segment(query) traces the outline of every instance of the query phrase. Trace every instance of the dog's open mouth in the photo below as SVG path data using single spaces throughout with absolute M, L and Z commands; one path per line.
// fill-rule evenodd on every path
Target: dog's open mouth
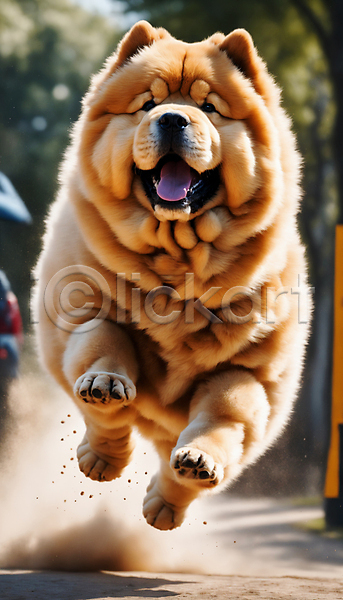
M 175 154 L 168 154 L 161 159 L 153 170 L 141 170 L 136 167 L 136 172 L 140 176 L 145 192 L 153 207 L 157 205 L 173 210 L 181 210 L 189 207 L 192 213 L 196 212 L 208 201 L 214 196 L 218 189 L 220 181 L 219 172 L 218 168 L 206 171 L 200 174 L 189 166 L 181 157 Z

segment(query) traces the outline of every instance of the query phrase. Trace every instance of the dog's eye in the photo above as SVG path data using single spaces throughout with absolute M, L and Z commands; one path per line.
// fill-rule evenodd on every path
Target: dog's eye
M 151 99 L 151 100 L 148 101 L 144 103 L 143 107 L 142 105 L 142 110 L 149 112 L 147 111 L 149 111 L 156 106 L 156 105 L 155 101 Z
M 206 102 L 202 105 L 201 109 L 205 112 L 210 113 L 216 112 L 216 109 L 214 105 L 210 103 L 206 103 Z

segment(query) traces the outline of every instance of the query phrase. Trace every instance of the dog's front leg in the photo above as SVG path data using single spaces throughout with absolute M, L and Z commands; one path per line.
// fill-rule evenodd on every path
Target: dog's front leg
M 149 524 L 160 529 L 172 529 L 182 523 L 188 505 L 197 497 L 205 492 L 219 490 L 237 477 L 245 466 L 263 452 L 268 444 L 268 420 L 271 413 L 271 409 L 265 388 L 256 379 L 253 374 L 246 370 L 234 369 L 211 377 L 199 386 L 190 404 L 189 424 L 182 432 L 174 449 L 160 444 L 159 452 L 162 458 L 162 469 L 151 481 L 144 501 L 143 512 Z
M 269 429 L 273 422 L 271 401 L 264 386 L 247 370 L 232 369 L 212 377 L 199 386 L 191 402 L 189 424 L 180 435 L 177 444 L 172 453 L 170 465 L 178 480 L 191 488 L 198 488 L 200 492 L 204 485 L 209 489 L 221 488 L 236 478 L 246 465 L 254 461 L 270 444 Z
M 103 321 L 87 332 L 87 323 L 76 330 L 69 338 L 64 357 L 64 372 L 74 392 L 75 400 L 83 414 L 87 428 L 85 436 L 78 449 L 78 457 L 80 469 L 87 476 L 95 480 L 110 480 L 119 476 L 124 467 L 128 464 L 133 448 L 131 437 L 131 428 L 135 415 L 129 406 L 136 396 L 135 384 L 138 377 L 138 367 L 133 346 L 126 332 L 111 321 Z

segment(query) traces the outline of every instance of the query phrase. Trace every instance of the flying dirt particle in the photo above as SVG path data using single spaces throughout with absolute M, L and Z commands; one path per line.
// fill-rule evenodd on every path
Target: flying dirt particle
M 128 483 L 131 483 L 131 479 L 128 479 Z
M 143 473 L 146 475 L 147 475 L 147 472 Z
M 52 484 L 54 484 L 54 481 L 52 481 Z
M 64 441 L 64 437 L 63 439 L 62 437 L 60 441 Z
M 89 495 L 89 498 L 93 498 L 93 495 Z
M 64 499 L 64 503 L 68 502 L 66 501 L 68 500 Z
M 61 470 L 61 474 L 64 474 L 63 470 L 62 472 Z
M 69 415 L 68 413 L 67 417 L 71 417 L 70 413 Z
M 124 502 L 126 499 L 127 498 L 123 498 Z
M 84 495 L 84 491 L 81 491 L 80 494 L 82 497 Z
M 61 423 L 62 424 L 64 424 L 66 422 L 62 420 Z
M 74 457 L 72 457 L 71 456 L 70 461 L 73 461 L 74 459 Z
M 36 500 L 38 500 L 38 497 L 36 497 Z
M 75 430 L 73 430 L 73 434 L 76 434 L 78 432 Z
M 63 465 L 64 470 L 66 467 L 66 465 Z
M 203 521 L 203 524 L 206 525 L 207 525 L 207 521 Z
M 236 543 L 236 541 L 233 542 Z

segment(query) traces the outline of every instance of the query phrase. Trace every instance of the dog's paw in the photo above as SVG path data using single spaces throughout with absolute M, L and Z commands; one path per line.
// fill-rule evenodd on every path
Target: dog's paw
M 179 478 L 190 480 L 201 483 L 202 486 L 208 487 L 217 486 L 223 480 L 224 474 L 224 470 L 222 466 L 214 461 L 214 459 L 208 454 L 195 448 L 185 446 L 174 450 L 171 457 L 170 465 Z
M 78 446 L 77 455 L 80 470 L 84 473 L 84 475 L 95 481 L 110 481 L 120 476 L 122 469 L 114 466 L 98 456 L 92 449 L 88 441 L 84 441 Z
M 158 480 L 156 475 L 152 480 L 147 489 L 147 493 L 143 502 L 143 514 L 148 524 L 160 530 L 170 530 L 180 526 L 184 519 L 185 513 L 185 509 L 178 509 L 171 504 L 166 502 L 161 493 L 158 486 Z
M 129 405 L 136 395 L 136 388 L 130 379 L 124 376 L 115 373 L 103 372 L 87 372 L 79 377 L 74 386 L 74 394 L 80 398 L 85 402 L 94 404 L 101 403 L 106 405 L 114 401 L 123 406 Z

